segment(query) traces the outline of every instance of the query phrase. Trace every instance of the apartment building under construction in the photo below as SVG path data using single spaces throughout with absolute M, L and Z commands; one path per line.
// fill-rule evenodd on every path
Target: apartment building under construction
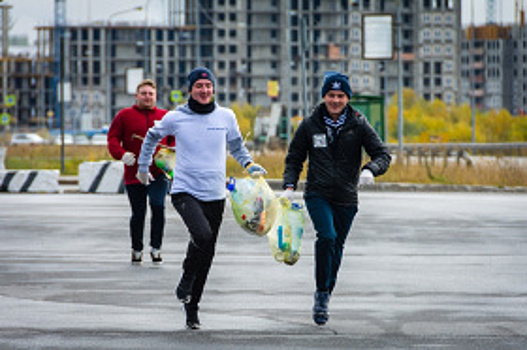
M 402 57 L 401 86 L 411 88 L 426 100 L 441 99 L 448 103 L 468 102 L 471 85 L 467 82 L 469 69 L 465 38 L 461 25 L 461 2 L 456 0 L 354 0 L 350 1 L 294 0 L 290 1 L 270 0 L 219 0 L 213 1 L 167 0 L 167 19 L 160 23 L 118 21 L 111 13 L 106 21 L 73 24 L 68 22 L 64 10 L 58 11 L 63 17 L 53 25 L 37 27 L 37 55 L 29 60 L 7 67 L 3 76 L 7 90 L 16 93 L 19 123 L 51 123 L 56 127 L 61 112 L 58 103 L 61 71 L 65 87 L 64 120 L 66 127 L 75 130 L 98 128 L 109 123 L 118 110 L 133 103 L 133 97 L 126 88 L 128 72 L 132 69 L 142 69 L 142 75 L 155 80 L 158 86 L 159 106 L 172 109 L 174 90 L 186 98 L 186 75 L 196 65 L 208 66 L 217 74 L 216 99 L 220 104 L 227 105 L 238 102 L 261 106 L 266 113 L 277 106 L 281 117 L 304 116 L 312 106 L 320 100 L 320 87 L 325 71 L 341 71 L 349 75 L 354 93 L 380 95 L 389 100 L 398 90 L 399 76 L 397 56 Z M 479 98 L 477 105 L 482 108 L 497 106 L 525 106 L 525 80 L 524 68 L 519 65 L 525 59 L 521 52 L 526 34 L 522 26 L 509 29 L 509 37 L 519 37 L 516 42 L 499 44 L 503 72 L 499 74 L 504 84 L 511 83 L 510 92 L 497 99 L 497 86 L 478 92 L 480 78 L 476 74 L 474 95 Z M 394 54 L 392 59 L 381 61 L 363 59 L 362 14 L 388 13 L 394 17 Z M 510 57 L 518 63 L 508 78 L 506 57 Z M 56 0 L 57 6 L 65 6 L 66 0 Z M 517 52 L 516 56 L 508 56 L 508 49 Z M 494 63 L 484 63 L 492 69 L 497 69 Z M 3 55 L 2 60 L 15 59 Z
M 505 108 L 513 114 L 525 114 L 527 106 L 527 31 L 523 19 L 517 24 L 510 26 L 502 26 L 493 24 L 467 29 L 465 38 L 462 45 L 461 57 L 462 65 L 462 102 L 469 103 L 473 102 L 478 109 L 484 110 Z

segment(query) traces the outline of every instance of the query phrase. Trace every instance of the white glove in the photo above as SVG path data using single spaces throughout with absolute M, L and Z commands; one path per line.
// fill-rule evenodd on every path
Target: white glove
M 283 201 L 288 200 L 286 201 L 292 202 L 294 194 L 294 192 L 293 188 L 289 188 L 285 190 L 284 191 L 281 195 L 279 199 L 279 200 L 283 202 Z
M 135 155 L 131 152 L 125 152 L 122 157 L 121 159 L 124 164 L 128 166 L 131 166 L 135 164 L 136 159 Z
M 359 186 L 368 185 L 373 185 L 375 181 L 374 180 L 374 176 L 370 169 L 363 169 L 360 175 L 359 182 Z
M 139 172 L 136 174 L 136 178 L 144 185 L 147 185 L 152 181 L 154 180 L 153 176 L 149 173 L 145 173 Z

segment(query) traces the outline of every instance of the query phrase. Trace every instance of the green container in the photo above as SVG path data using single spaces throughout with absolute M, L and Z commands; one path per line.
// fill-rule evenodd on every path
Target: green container
M 368 120 L 383 141 L 386 142 L 385 113 L 384 103 L 384 99 L 382 96 L 372 95 L 352 95 L 352 98 L 350 99 L 350 103 L 353 107 L 361 112 Z

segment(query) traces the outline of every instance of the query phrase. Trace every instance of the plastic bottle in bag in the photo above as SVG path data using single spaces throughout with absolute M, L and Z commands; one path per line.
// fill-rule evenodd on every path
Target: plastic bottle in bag
M 302 206 L 296 203 L 292 203 L 288 201 L 284 201 L 280 205 L 277 222 L 274 229 L 268 234 L 269 242 L 272 253 L 276 261 L 285 263 L 289 265 L 295 264 L 300 259 L 301 245 L 304 230 L 305 220 Z
M 172 179 L 173 177 L 173 168 L 175 161 L 175 151 L 164 148 L 161 148 L 154 157 L 154 163 L 157 167 L 163 171 L 167 178 Z
M 226 187 L 230 191 L 231 205 L 234 216 L 238 224 L 247 232 L 259 236 L 263 236 L 272 228 L 276 215 L 277 207 L 276 198 L 273 192 L 263 178 L 256 179 L 246 178 L 237 180 L 231 177 Z

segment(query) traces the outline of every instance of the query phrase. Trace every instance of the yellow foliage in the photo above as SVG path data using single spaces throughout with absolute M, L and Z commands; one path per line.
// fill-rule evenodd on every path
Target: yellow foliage
M 233 103 L 230 108 L 235 112 L 242 136 L 248 140 L 252 140 L 254 136 L 253 129 L 254 131 L 255 120 L 259 113 L 260 107 L 247 104 L 243 104 Z
M 404 142 L 470 142 L 472 138 L 472 112 L 470 106 L 465 104 L 459 106 L 447 104 L 440 100 L 427 101 L 418 97 L 411 89 L 403 89 L 403 124 Z M 521 142 L 527 140 L 527 117 L 523 116 L 512 117 L 507 110 L 494 110 L 487 112 L 475 111 L 475 132 L 476 142 Z M 388 142 L 398 142 L 398 119 L 397 96 L 394 96 L 387 109 Z

